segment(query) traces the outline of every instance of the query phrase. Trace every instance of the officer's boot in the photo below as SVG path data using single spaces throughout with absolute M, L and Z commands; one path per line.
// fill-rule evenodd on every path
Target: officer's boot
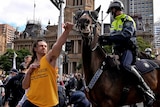
M 142 90 L 144 93 L 147 107 L 151 107 L 155 100 L 155 96 L 151 89 L 150 88 L 146 83 L 139 73 L 134 67 L 135 66 L 131 66 L 131 70 L 134 75 L 135 77 L 136 75 L 136 77 L 139 81 L 138 80 L 140 87 L 141 85 Z

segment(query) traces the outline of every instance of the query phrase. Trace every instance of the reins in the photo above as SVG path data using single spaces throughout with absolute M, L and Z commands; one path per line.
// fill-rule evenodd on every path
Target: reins
M 103 69 L 106 64 L 106 61 L 105 63 L 106 60 L 104 60 L 101 65 L 97 70 L 89 83 L 87 87 L 86 81 L 84 81 L 85 83 L 85 88 L 88 93 L 90 89 L 91 90 L 96 83 L 97 81 L 100 77 L 103 72 Z M 90 32 L 88 36 L 84 36 L 86 35 L 81 32 L 83 39 L 88 39 L 89 43 L 88 41 L 88 45 L 91 45 L 92 40 L 93 40 L 96 35 L 96 31 L 97 25 L 93 24 L 95 25 L 91 25 L 94 26 L 92 31 L 94 32 Z M 93 49 L 91 46 L 91 50 L 90 48 L 91 52 L 94 52 L 98 47 L 103 51 L 102 47 L 100 47 L 98 41 L 93 47 Z M 105 52 L 104 53 L 105 55 Z

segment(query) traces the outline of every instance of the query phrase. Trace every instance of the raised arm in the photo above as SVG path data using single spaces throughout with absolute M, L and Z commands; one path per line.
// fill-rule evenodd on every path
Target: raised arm
M 51 66 L 55 66 L 52 62 L 53 61 L 55 61 L 60 54 L 62 49 L 63 44 L 66 42 L 68 36 L 70 31 L 72 30 L 73 26 L 73 24 L 69 22 L 65 23 L 63 27 L 65 30 L 62 34 L 57 40 L 50 51 L 48 53 L 46 56 L 48 61 L 52 63 L 51 64 L 53 65 Z

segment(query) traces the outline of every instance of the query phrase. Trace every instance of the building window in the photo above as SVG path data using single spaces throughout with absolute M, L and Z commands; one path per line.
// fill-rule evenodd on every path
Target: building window
M 82 41 L 80 40 L 78 40 L 78 53 L 81 53 Z
M 82 0 L 80 0 L 80 5 L 82 5 Z
M 75 0 L 73 0 L 73 6 L 75 6 Z
M 77 0 L 77 7 L 79 4 L 79 0 Z

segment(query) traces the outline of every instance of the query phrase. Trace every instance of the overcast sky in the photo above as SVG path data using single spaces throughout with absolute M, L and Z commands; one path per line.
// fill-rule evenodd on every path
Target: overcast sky
M 36 5 L 35 10 L 35 19 L 41 21 L 42 25 L 45 27 L 47 26 L 49 19 L 51 23 L 51 25 L 59 23 L 58 22 L 59 12 L 57 8 L 52 4 L 50 0 L 6 0 L 1 0 L 0 7 L 0 23 L 6 23 L 11 25 L 15 27 L 19 27 L 19 30 L 24 30 L 24 28 L 20 29 L 21 27 L 26 25 L 27 20 L 32 20 L 34 15 L 34 1 L 35 1 Z M 100 5 L 102 6 L 101 11 L 103 10 L 104 12 L 104 17 L 106 16 L 105 12 L 107 11 L 110 1 L 113 1 L 111 0 L 95 0 L 95 8 L 96 8 Z M 159 7 L 157 6 L 160 6 L 160 0 L 154 0 L 154 21 L 157 21 L 160 17 Z M 108 16 L 105 20 L 105 22 L 109 22 L 109 18 Z M 101 15 L 100 14 L 99 19 L 101 19 Z

